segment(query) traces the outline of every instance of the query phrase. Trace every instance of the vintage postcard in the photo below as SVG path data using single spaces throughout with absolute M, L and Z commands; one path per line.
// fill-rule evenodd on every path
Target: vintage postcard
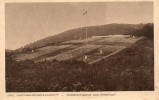
M 123 1 L 119 0 L 85 1 L 41 1 L 9 0 L 7 1 L 1 1 L 0 7 L 2 8 L 0 12 L 0 40 L 1 46 L 0 50 L 1 84 L 0 82 L 1 89 L 0 100 L 4 100 L 45 99 L 62 99 L 66 100 L 75 99 L 81 100 L 82 99 L 105 99 L 142 100 L 159 100 L 158 81 L 159 70 L 157 61 L 159 53 L 158 43 L 159 43 L 158 39 L 159 17 L 157 11 L 159 11 L 159 2 L 156 0 L 137 0 Z

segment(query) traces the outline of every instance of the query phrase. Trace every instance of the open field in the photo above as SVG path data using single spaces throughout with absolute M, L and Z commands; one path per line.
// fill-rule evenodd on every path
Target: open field
M 52 52 L 58 51 L 58 50 L 70 47 L 71 46 L 73 45 L 61 45 L 59 46 L 49 46 L 40 48 L 32 52 L 30 50 L 30 53 L 24 54 L 20 54 L 16 55 L 16 59 L 15 57 L 16 61 L 26 60 L 30 59 L 34 59 L 35 58 L 49 53 Z
M 104 36 L 88 38 L 87 43 L 86 45 L 85 43 L 86 39 L 77 40 L 73 40 L 62 43 L 57 46 L 56 45 L 48 46 L 36 49 L 32 52 L 25 54 L 20 54 L 16 55 L 15 59 L 18 61 L 26 60 L 31 59 L 35 61 L 33 62 L 37 62 L 54 61 L 52 60 L 60 61 L 64 61 L 72 59 L 86 62 L 87 63 L 94 62 L 94 60 L 102 59 L 102 58 L 106 56 L 111 55 L 111 53 L 117 52 L 125 48 L 126 47 L 130 46 L 139 40 L 143 38 L 141 37 L 131 37 L 127 35 L 113 35 L 109 36 Z M 88 56 L 88 59 L 84 59 L 85 54 L 86 55 Z M 70 44 L 72 45 L 67 45 Z M 101 52 L 103 53 L 100 53 Z
M 98 59 L 100 59 L 106 56 L 111 54 L 112 53 L 119 51 L 125 48 L 124 46 L 116 46 L 104 45 L 99 48 L 95 50 L 94 51 L 87 54 L 86 54 L 88 57 L 88 59 L 84 59 L 84 56 L 83 55 L 76 58 L 74 59 L 77 59 L 81 61 L 83 61 L 89 63 L 94 61 Z M 102 51 L 102 53 L 99 52 Z
M 81 44 L 86 42 L 86 39 L 80 39 L 76 40 L 72 40 L 64 42 L 62 43 L 65 44 Z M 99 40 L 104 39 L 102 37 L 94 38 L 90 37 L 92 38 L 87 38 L 87 41 L 88 43 L 93 42 L 97 42 Z
M 75 49 L 71 50 L 67 52 L 62 53 L 55 56 L 42 59 L 36 62 L 47 61 L 53 61 L 51 60 L 63 61 L 74 58 L 75 57 L 77 57 L 85 54 L 86 53 L 91 52 L 91 51 L 100 47 L 102 46 L 100 45 L 86 45 L 79 47 Z
M 101 46 L 101 44 L 102 44 L 101 48 L 96 49 L 95 51 L 85 55 L 89 56 L 88 57 L 88 59 L 86 59 L 85 60 L 84 55 L 77 57 L 75 59 L 86 62 L 86 63 L 91 64 L 106 58 L 115 54 L 129 46 L 133 45 L 135 43 L 141 39 L 143 39 L 143 37 L 137 38 L 139 37 L 126 37 L 123 35 L 124 36 L 116 37 L 107 37 L 104 39 L 98 42 L 98 41 L 93 44 L 96 44 L 96 46 L 99 42 Z M 102 53 L 99 52 L 102 51 Z M 106 45 L 107 44 L 109 45 Z
M 110 38 L 106 38 L 102 40 L 97 42 L 96 44 L 102 45 L 100 44 L 105 45 L 118 45 L 127 46 L 132 44 L 133 43 L 134 43 L 140 39 L 142 38 L 140 37 L 133 37 L 135 38 L 131 37 L 110 37 L 112 38 L 108 37 Z

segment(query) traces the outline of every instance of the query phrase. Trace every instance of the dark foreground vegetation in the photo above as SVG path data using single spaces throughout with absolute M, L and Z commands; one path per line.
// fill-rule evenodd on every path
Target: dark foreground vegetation
M 59 91 L 137 91 L 154 90 L 154 56 L 153 43 L 153 39 L 143 39 L 131 47 L 126 49 L 119 53 L 113 56 L 108 59 L 104 59 L 100 62 L 93 66 L 89 66 L 84 63 L 74 61 L 66 62 L 56 62 L 58 61 L 48 62 L 38 63 L 36 64 L 32 61 L 25 61 L 17 62 L 12 59 L 12 52 L 7 52 L 6 55 L 6 92 L 42 92 L 52 91 L 50 92 Z

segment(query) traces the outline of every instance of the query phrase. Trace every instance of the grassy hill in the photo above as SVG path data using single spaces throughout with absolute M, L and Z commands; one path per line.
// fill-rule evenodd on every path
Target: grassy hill
M 81 39 L 85 38 L 86 27 L 80 27 L 82 28 L 73 29 L 60 33 L 56 35 L 45 38 L 37 41 L 33 43 L 27 45 L 22 48 L 17 49 L 17 50 L 21 50 L 25 48 L 25 49 L 27 48 L 28 49 L 37 48 L 51 44 L 56 44 L 61 42 L 71 40 L 78 39 L 82 38 Z M 109 35 L 118 34 L 118 35 L 121 34 L 126 34 L 134 31 L 135 30 L 142 28 L 144 24 L 106 24 L 108 25 L 92 26 L 87 27 L 88 37 L 97 36 Z
M 108 24 L 110 25 L 94 26 L 88 27 L 88 37 L 96 35 L 124 34 L 130 34 L 136 37 L 127 37 L 125 42 L 125 38 L 118 41 L 123 44 L 129 42 L 131 43 L 131 39 L 145 37 L 130 45 L 126 48 L 112 56 L 101 60 L 92 65 L 89 65 L 81 61 L 74 59 L 63 61 L 53 60 L 35 63 L 34 61 L 29 59 L 20 61 L 15 61 L 16 53 L 13 58 L 12 56 L 14 52 L 6 52 L 6 58 L 5 56 L 6 62 L 6 92 L 44 92 L 77 91 L 154 91 L 154 50 L 153 29 L 153 25 L 149 24 L 145 25 L 117 24 Z M 26 46 L 25 48 L 39 48 L 32 53 L 28 52 L 28 54 L 36 54 L 39 49 L 43 51 L 39 53 L 44 53 L 42 52 L 48 53 L 42 57 L 46 58 L 48 56 L 53 56 L 55 54 L 65 52 L 62 50 L 56 50 L 59 52 L 50 53 L 45 50 L 51 47 L 46 45 L 55 44 L 51 46 L 57 46 L 59 42 L 70 40 L 72 39 L 85 38 L 85 27 L 81 28 L 70 30 L 57 35 L 46 38 L 38 41 L 32 44 Z M 117 36 L 115 40 L 110 38 L 105 40 L 110 46 L 114 46 L 113 43 L 119 47 Z M 106 51 L 113 50 L 106 44 Z M 94 42 L 99 43 L 103 46 L 105 42 L 99 41 Z M 91 55 L 94 53 L 87 52 Z M 43 46 L 43 49 L 38 47 Z
M 50 92 L 71 91 L 69 92 L 76 91 L 150 91 L 154 90 L 154 67 L 153 40 L 144 39 L 144 40 L 138 42 L 133 46 L 124 50 L 120 53 L 107 59 L 100 62 L 93 66 L 88 66 L 82 63 L 74 62 L 70 63 L 66 62 L 51 62 L 35 63 L 29 60 L 27 61 L 16 62 L 9 57 L 10 55 L 6 55 L 6 91 L 9 92 Z

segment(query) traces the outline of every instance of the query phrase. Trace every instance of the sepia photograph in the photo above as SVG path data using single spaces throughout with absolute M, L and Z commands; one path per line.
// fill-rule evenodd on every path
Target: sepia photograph
M 154 5 L 153 1 L 145 1 L 119 2 L 115 2 L 31 2 L 5 3 L 5 90 L 7 93 L 22 92 L 91 92 L 120 91 L 155 91 L 154 62 Z

